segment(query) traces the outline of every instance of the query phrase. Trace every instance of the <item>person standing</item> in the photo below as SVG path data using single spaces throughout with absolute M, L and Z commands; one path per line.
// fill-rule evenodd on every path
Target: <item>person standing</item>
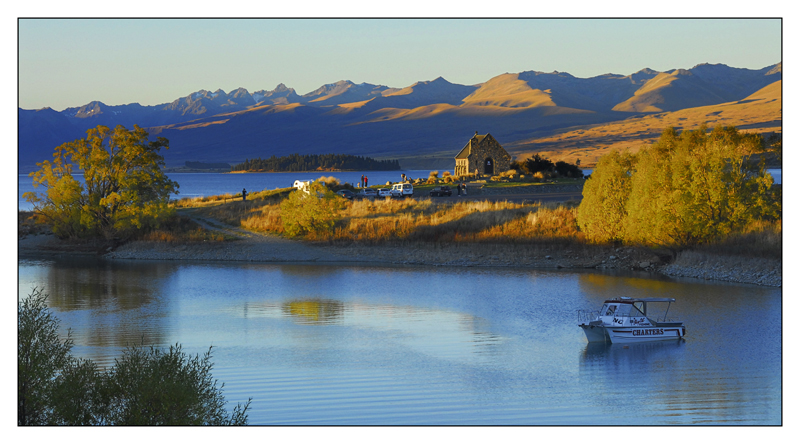
M 245 188 L 243 188 L 242 193 L 243 201 L 246 201 L 247 192 Z
M 368 177 L 366 176 L 364 176 L 364 187 L 368 187 Z
M 462 184 L 460 182 L 457 186 L 457 196 L 460 197 L 461 195 Z

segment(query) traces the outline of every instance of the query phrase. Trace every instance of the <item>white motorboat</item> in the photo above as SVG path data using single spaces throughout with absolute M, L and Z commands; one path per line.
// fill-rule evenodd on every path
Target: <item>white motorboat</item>
M 579 325 L 583 330 L 589 342 L 624 343 L 631 343 L 672 340 L 678 340 L 685 336 L 686 330 L 683 322 L 676 322 L 666 318 L 671 304 L 675 302 L 675 298 L 636 298 L 620 297 L 605 301 L 600 311 L 587 311 L 579 310 Z M 655 303 L 667 303 L 666 310 L 663 316 L 659 317 L 653 315 L 648 305 Z

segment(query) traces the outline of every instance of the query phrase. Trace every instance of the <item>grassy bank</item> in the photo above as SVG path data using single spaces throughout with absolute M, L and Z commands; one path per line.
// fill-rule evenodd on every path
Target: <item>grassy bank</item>
M 501 201 L 478 201 L 446 202 L 425 198 L 401 199 L 388 199 L 343 201 L 332 230 L 308 233 L 302 239 L 313 242 L 334 245 L 394 245 L 411 247 L 424 245 L 467 244 L 487 247 L 491 245 L 542 246 L 576 250 L 621 247 L 615 244 L 599 245 L 588 242 L 576 223 L 577 203 L 573 202 L 558 204 L 526 204 Z M 262 191 L 248 196 L 248 201 L 242 202 L 240 196 L 220 196 L 209 198 L 179 201 L 176 206 L 180 208 L 191 208 L 202 216 L 217 219 L 231 225 L 258 232 L 284 235 L 280 203 L 293 189 Z M 781 259 L 782 251 L 782 222 L 761 222 L 750 225 L 745 231 L 730 234 L 716 243 L 696 246 L 688 249 L 703 254 Z M 666 259 L 676 257 L 681 251 L 639 247 Z

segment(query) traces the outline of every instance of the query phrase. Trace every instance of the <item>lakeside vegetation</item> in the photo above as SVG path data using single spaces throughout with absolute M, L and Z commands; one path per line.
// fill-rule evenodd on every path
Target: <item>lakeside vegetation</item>
M 710 131 L 704 126 L 696 130 L 679 133 L 670 127 L 665 130 L 658 142 L 634 154 L 613 152 L 603 157 L 584 188 L 584 198 L 579 209 L 578 220 L 581 230 L 591 242 L 609 242 L 678 248 L 717 243 L 730 236 L 752 231 L 751 227 L 779 224 L 781 219 L 781 188 L 773 187 L 772 177 L 766 172 L 765 159 L 760 155 L 766 149 L 761 136 L 743 133 L 732 127 L 717 127 Z
M 764 143 L 758 136 L 741 133 L 734 128 L 718 128 L 709 132 L 704 129 L 680 133 L 666 129 L 661 141 L 635 155 L 615 152 L 605 157 L 586 184 L 583 201 L 553 205 L 523 204 L 485 201 L 445 202 L 426 198 L 348 201 L 336 198 L 331 192 L 344 187 L 334 178 L 319 178 L 316 193 L 306 194 L 287 189 L 263 192 L 246 202 L 223 203 L 222 199 L 178 203 L 179 207 L 201 208 L 203 214 L 246 229 L 300 238 L 309 241 L 340 245 L 355 244 L 365 245 L 431 243 L 510 244 L 554 244 L 578 247 L 627 245 L 658 250 L 674 257 L 678 252 L 693 249 L 711 254 L 729 254 L 780 259 L 782 251 L 781 193 L 766 173 L 763 160 Z M 563 178 L 551 168 L 523 176 L 514 170 L 493 177 L 481 185 L 487 188 L 501 188 L 553 183 L 582 183 L 583 179 Z M 471 177 L 442 176 L 435 171 L 414 189 L 418 194 L 435 185 L 475 179 Z M 545 165 L 541 158 L 533 161 Z
M 238 172 L 293 172 L 316 171 L 386 171 L 401 170 L 399 160 L 377 160 L 367 157 L 342 154 L 324 154 L 320 155 L 312 154 L 305 155 L 294 154 L 281 157 L 272 156 L 266 159 L 247 159 L 242 163 L 232 166 L 231 171 Z
M 780 140 L 763 141 L 758 135 L 741 133 L 735 128 L 716 128 L 712 131 L 702 129 L 680 133 L 668 127 L 658 142 L 634 154 L 613 152 L 603 157 L 590 179 L 578 179 L 579 167 L 562 162 L 554 163 L 539 155 L 514 163 L 515 169 L 491 177 L 459 176 L 431 171 L 429 177 L 414 180 L 416 198 L 401 200 L 344 200 L 333 193 L 341 189 L 355 190 L 351 184 L 342 184 L 334 177 L 319 177 L 309 194 L 289 188 L 248 193 L 248 201 L 242 201 L 240 194 L 176 200 L 161 214 L 126 239 L 173 243 L 188 242 L 225 242 L 234 237 L 196 225 L 186 213 L 217 219 L 233 226 L 321 243 L 366 245 L 430 243 L 493 244 L 503 245 L 550 244 L 581 246 L 633 246 L 667 251 L 672 257 L 687 249 L 701 249 L 712 254 L 730 254 L 781 258 L 781 187 L 773 186 L 765 168 L 764 155 L 780 156 Z M 559 184 L 585 184 L 583 201 L 549 205 L 480 201 L 459 202 L 431 200 L 425 196 L 432 186 L 468 182 L 488 190 Z
M 113 130 L 101 125 L 87 131 L 87 137 L 56 146 L 52 161 L 46 160 L 37 164 L 41 169 L 32 173 L 34 188 L 43 188 L 44 192 L 27 192 L 22 196 L 33 205 L 33 213 L 39 222 L 48 224 L 54 233 L 61 238 L 87 238 L 122 239 L 131 237 L 157 227 L 172 216 L 174 210 L 168 205 L 170 194 L 176 192 L 179 186 L 163 173 L 164 159 L 158 152 L 163 148 L 168 150 L 168 140 L 162 137 L 150 142 L 148 133 L 136 125 L 132 131 L 120 125 Z M 83 185 L 71 173 L 76 169 L 83 173 Z
M 18 304 L 18 425 L 247 425 L 250 401 L 237 405 L 229 412 L 225 410 L 226 403 L 221 386 L 212 375 L 211 349 L 202 356 L 186 354 L 179 344 L 163 349 L 154 347 L 128 346 L 111 368 L 102 372 L 93 360 L 77 358 L 71 354 L 73 343 L 70 333 L 64 340 L 59 337 L 59 321 L 48 308 L 46 302 L 48 296 L 37 288 Z

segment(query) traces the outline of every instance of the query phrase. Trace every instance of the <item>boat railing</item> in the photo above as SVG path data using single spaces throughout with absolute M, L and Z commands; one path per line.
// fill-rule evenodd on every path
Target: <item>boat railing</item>
M 578 321 L 586 323 L 594 320 L 598 318 L 600 314 L 599 310 L 590 310 L 580 309 L 577 310 L 578 316 Z

